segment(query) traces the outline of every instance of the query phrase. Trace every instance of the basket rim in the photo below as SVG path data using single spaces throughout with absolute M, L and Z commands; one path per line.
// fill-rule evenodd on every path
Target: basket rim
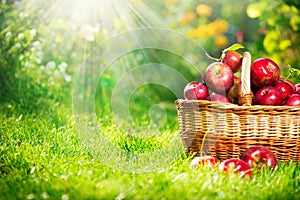
M 270 110 L 300 110 L 300 106 L 292 106 L 282 105 L 278 106 L 268 105 L 239 105 L 231 103 L 223 102 L 212 101 L 206 100 L 190 100 L 182 99 L 178 99 L 174 101 L 177 105 L 180 104 L 182 105 L 187 104 L 191 104 L 205 106 L 219 107 L 225 109 L 237 109 L 235 108 L 244 109 L 251 109 Z

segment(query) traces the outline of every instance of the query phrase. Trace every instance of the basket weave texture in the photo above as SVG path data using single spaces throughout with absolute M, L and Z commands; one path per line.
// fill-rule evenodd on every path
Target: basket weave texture
M 180 99 L 176 100 L 176 105 L 178 113 L 179 129 L 183 144 L 187 154 L 195 156 L 204 155 L 210 155 L 215 156 L 222 160 L 230 158 L 240 158 L 247 148 L 258 145 L 266 147 L 272 151 L 279 161 L 300 161 L 300 107 L 292 106 L 273 106 L 251 105 L 251 95 L 247 94 L 243 94 L 241 98 L 241 105 L 222 103 L 205 100 L 186 100 Z M 247 82 L 242 79 L 242 84 Z

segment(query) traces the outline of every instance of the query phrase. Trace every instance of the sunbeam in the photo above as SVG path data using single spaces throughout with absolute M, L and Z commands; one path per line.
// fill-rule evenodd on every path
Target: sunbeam
M 23 12 L 30 12 L 35 14 L 34 18 L 40 20 L 40 22 L 59 19 L 69 20 L 74 25 L 79 26 L 85 24 L 95 25 L 96 24 L 100 24 L 103 29 L 113 30 L 123 25 L 126 30 L 146 26 L 166 27 L 166 25 L 155 15 L 153 10 L 144 2 L 140 0 L 130 0 L 132 1 L 124 0 L 89 0 L 85 1 L 79 0 L 56 0 L 52 1 L 40 0 L 28 0 L 20 3 L 20 10 Z

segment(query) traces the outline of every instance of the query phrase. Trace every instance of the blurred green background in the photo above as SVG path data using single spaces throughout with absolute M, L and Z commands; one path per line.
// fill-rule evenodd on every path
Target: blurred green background
M 120 1 L 60 1 L 44 1 L 30 0 L 26 1 L 8 0 L 1 0 L 0 6 L 0 103 L 9 103 L 17 106 L 25 112 L 33 112 L 37 109 L 51 109 L 58 104 L 72 105 L 72 91 L 78 68 L 93 48 L 103 41 L 120 32 L 146 26 L 160 26 L 180 32 L 196 41 L 213 57 L 219 57 L 223 49 L 235 43 L 242 43 L 252 54 L 253 58 L 269 57 L 279 64 L 282 70 L 282 76 L 289 77 L 292 81 L 297 82 L 299 77 L 295 75 L 288 75 L 288 65 L 300 70 L 299 50 L 300 46 L 299 36 L 300 28 L 300 6 L 298 0 L 247 0 L 243 1 L 229 0 L 214 0 L 206 1 L 198 0 L 190 1 L 168 0 L 160 0 L 142 1 L 134 0 L 126 2 Z M 144 112 L 144 107 L 149 108 L 153 103 L 164 102 L 173 104 L 176 96 L 166 88 L 156 85 L 148 85 L 136 91 L 132 98 L 132 112 Z M 140 64 L 157 61 L 165 60 L 167 65 L 179 71 L 190 81 L 197 79 L 198 75 L 196 71 L 191 71 L 182 60 L 162 51 L 144 51 L 147 55 L 139 59 Z M 112 73 L 107 72 L 100 80 L 101 86 L 96 94 L 99 103 L 96 107 L 100 116 L 108 110 L 112 91 L 117 81 Z M 127 57 L 122 61 L 125 67 L 127 60 L 134 59 L 138 53 Z M 151 98 L 150 103 L 143 100 Z M 97 56 L 92 60 L 97 63 Z M 193 55 L 201 57 L 205 55 Z

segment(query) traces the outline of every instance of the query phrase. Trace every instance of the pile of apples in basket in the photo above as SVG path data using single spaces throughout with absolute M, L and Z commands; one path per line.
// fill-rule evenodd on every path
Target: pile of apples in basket
M 235 44 L 223 51 L 220 59 L 213 59 L 214 61 L 207 67 L 205 72 L 203 75 L 203 80 L 189 82 L 184 89 L 184 96 L 186 100 L 207 100 L 227 103 L 238 104 L 238 98 L 241 92 L 241 79 L 237 76 L 241 70 L 243 57 L 237 50 L 244 47 L 238 44 Z M 295 83 L 281 76 L 280 66 L 272 60 L 268 58 L 260 58 L 252 61 L 250 69 L 250 77 L 252 100 L 252 105 L 281 106 L 300 106 L 300 83 Z

